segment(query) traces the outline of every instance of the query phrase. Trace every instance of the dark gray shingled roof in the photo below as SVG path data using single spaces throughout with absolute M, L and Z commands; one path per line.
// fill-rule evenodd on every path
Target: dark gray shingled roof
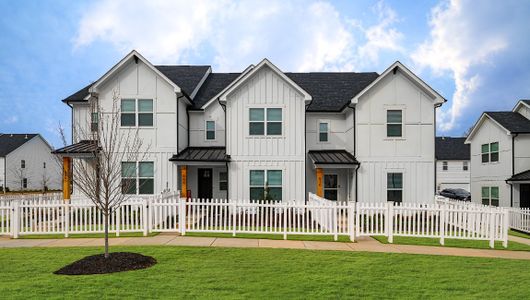
M 436 137 L 435 142 L 435 156 L 437 160 L 470 160 L 470 144 L 464 144 L 466 137 Z
M 191 94 L 204 76 L 210 66 L 188 66 L 184 65 L 172 66 L 160 65 L 162 66 L 155 66 L 158 70 L 172 81 L 183 90 L 186 94 L 191 95 Z M 87 86 L 62 100 L 63 102 L 67 102 L 84 101 L 84 99 L 88 94 L 89 89 L 92 84 L 87 85 Z
M 194 109 L 199 109 L 205 104 L 219 93 L 226 87 L 236 79 L 241 73 L 210 73 L 205 81 L 197 93 L 193 100 L 194 102 Z
M 170 159 L 170 161 L 193 161 L 222 162 L 226 162 L 230 160 L 226 153 L 226 147 L 188 147 L 178 154 L 174 155 Z
M 513 175 L 512 177 L 507 180 L 508 181 L 530 181 L 530 170 L 526 170 L 526 171 Z
M 87 154 L 94 153 L 97 149 L 97 147 L 94 140 L 83 140 L 79 142 L 53 151 L 52 152 L 52 153 L 57 154 Z
M 38 135 L 36 134 L 0 134 L 0 157 L 4 157 L 24 144 L 36 136 Z
M 307 111 L 316 111 L 337 112 L 341 111 L 349 104 L 351 99 L 376 79 L 379 75 L 374 72 L 366 73 L 340 72 L 320 72 L 316 73 L 285 73 L 288 77 L 299 85 L 303 89 L 311 95 L 313 99 Z
M 320 112 L 318 111 L 335 112 L 340 112 L 349 104 L 351 99 L 376 79 L 379 75 L 374 72 L 363 73 L 343 72 L 290 73 L 285 74 L 303 89 L 311 95 L 313 99 L 307 111 Z M 159 70 L 167 77 L 180 87 L 181 87 L 186 94 L 190 95 L 203 77 L 210 66 L 154 66 Z M 236 79 L 242 73 L 210 73 L 205 81 L 193 99 L 194 104 L 192 109 L 199 109 Z M 63 102 L 82 101 L 88 94 L 88 90 L 91 85 L 89 85 L 63 100 Z
M 502 126 L 512 133 L 530 133 L 530 120 L 525 118 L 524 116 L 519 113 L 515 112 L 485 112 L 485 114 L 492 118 Z
M 520 100 L 523 102 L 529 105 L 530 105 L 530 100 Z
M 307 153 L 314 164 L 345 164 L 358 165 L 359 163 L 353 155 L 345 150 L 312 150 Z

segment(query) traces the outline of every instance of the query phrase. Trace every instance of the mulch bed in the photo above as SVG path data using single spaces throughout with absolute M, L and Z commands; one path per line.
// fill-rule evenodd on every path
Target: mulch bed
M 153 257 L 141 255 L 141 254 L 126 252 L 115 252 L 109 254 L 109 258 L 105 259 L 103 254 L 88 256 L 64 267 L 54 272 L 54 274 L 65 275 L 80 275 L 101 274 L 128 271 L 148 268 L 156 264 L 157 262 Z

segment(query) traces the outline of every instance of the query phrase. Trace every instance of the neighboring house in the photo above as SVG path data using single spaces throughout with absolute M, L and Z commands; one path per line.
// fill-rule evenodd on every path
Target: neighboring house
M 492 112 L 484 112 L 479 119 L 466 139 L 466 143 L 471 145 L 471 185 L 472 201 L 485 204 L 498 205 L 506 207 L 530 207 L 530 100 L 520 100 L 512 111 Z
M 56 190 L 61 189 L 61 168 L 60 164 L 54 156 L 50 153 L 52 149 L 48 143 L 38 134 L 0 134 L 0 190 L 3 192 L 7 189 L 11 191 L 30 190 L 45 190 L 43 189 Z
M 436 137 L 436 187 L 438 191 L 448 188 L 461 188 L 470 191 L 470 145 L 465 144 L 466 137 Z
M 388 200 L 408 202 L 434 202 L 435 184 L 435 110 L 446 100 L 399 62 L 392 64 L 383 74 L 342 72 L 284 73 L 266 59 L 240 73 L 214 73 L 210 66 L 154 66 L 134 50 L 97 81 L 63 100 L 72 107 L 73 122 L 89 128 L 91 114 L 89 101 L 96 101 L 108 111 L 113 93 L 118 92 L 121 100 L 123 128 L 139 128 L 141 136 L 152 144 L 149 160 L 137 163 L 152 166 L 152 171 L 141 176 L 153 180 L 153 188 L 136 193 L 158 193 L 168 190 L 181 190 L 183 195 L 202 198 L 269 199 L 304 202 L 309 191 L 339 201 L 383 202 Z M 57 150 L 62 155 L 75 157 L 86 145 L 79 139 L 67 148 Z

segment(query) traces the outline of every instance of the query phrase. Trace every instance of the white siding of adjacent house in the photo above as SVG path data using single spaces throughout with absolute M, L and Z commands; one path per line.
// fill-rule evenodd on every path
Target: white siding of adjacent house
M 136 64 L 132 59 L 106 80 L 99 88 L 99 102 L 104 112 L 110 112 L 112 108 L 113 95 L 116 93 L 120 99 L 126 98 L 141 99 L 153 99 L 154 113 L 154 127 L 140 127 L 139 135 L 143 140 L 144 145 L 149 145 L 149 157 L 145 160 L 154 161 L 155 165 L 155 195 L 165 190 L 177 191 L 178 173 L 177 166 L 168 160 L 175 154 L 187 146 L 187 117 L 185 101 L 182 97 L 178 100 L 179 104 L 178 112 L 179 116 L 177 121 L 177 95 L 171 85 L 140 60 Z M 76 106 L 74 108 L 74 121 L 77 117 L 83 121 L 83 116 L 89 117 L 89 109 Z M 123 133 L 131 129 L 119 128 Z M 179 139 L 177 150 L 177 138 Z
M 48 189 L 58 190 L 61 189 L 62 181 L 61 165 L 54 155 L 50 154 L 52 150 L 48 145 L 40 136 L 36 136 L 15 150 L 10 153 L 5 157 L 6 163 L 6 167 L 7 187 L 11 190 L 21 190 L 20 176 L 19 170 L 21 170 L 21 160 L 25 160 L 25 167 L 22 174 L 27 180 L 27 186 L 26 190 L 42 190 L 46 180 Z M 43 167 L 46 162 L 46 168 Z
M 0 157 L 0 186 L 2 189 L 3 190 L 6 185 L 5 176 L 5 159 L 4 157 Z
M 443 160 L 436 161 L 436 180 L 437 182 L 436 187 L 438 191 L 440 191 L 446 188 L 462 188 L 470 192 L 470 161 L 466 161 L 468 164 L 468 170 L 464 172 L 463 167 L 464 161 L 461 160 L 452 160 L 446 161 L 448 166 L 447 170 L 443 171 Z
M 283 199 L 287 201 L 294 200 L 303 202 L 305 198 L 305 130 L 304 126 L 305 112 L 304 96 L 267 66 L 263 66 L 227 97 L 227 140 L 226 144 L 227 152 L 231 157 L 229 176 L 229 197 L 237 199 L 249 199 L 249 171 L 255 169 L 269 169 L 282 170 L 283 186 Z M 283 114 L 282 136 L 256 137 L 248 135 L 248 111 L 250 107 L 281 107 Z
M 433 202 L 435 186 L 434 178 L 435 166 L 434 153 L 435 123 L 434 103 L 432 99 L 399 71 L 394 74 L 390 73 L 359 99 L 356 109 L 357 128 L 356 155 L 361 164 L 358 173 L 358 193 L 359 201 L 370 202 L 386 202 L 387 179 L 386 174 L 390 172 L 403 172 L 404 183 L 403 202 L 408 203 L 414 202 L 418 203 Z M 386 131 L 386 109 L 403 109 L 403 138 L 387 138 Z
M 530 107 L 529 107 L 524 104 L 520 104 L 518 108 L 515 111 L 520 113 L 522 115 L 528 119 L 530 119 Z
M 481 194 L 481 187 L 499 186 L 499 206 L 510 206 L 510 185 L 504 181 L 512 176 L 512 138 L 507 132 L 492 121 L 486 117 L 485 120 L 476 131 L 471 140 L 471 187 L 472 201 L 478 203 L 482 203 Z M 481 145 L 494 142 L 499 142 L 499 162 L 490 163 L 482 163 L 481 156 Z
M 85 140 L 90 139 L 90 106 L 86 103 L 72 103 L 72 142 L 75 143 L 79 142 L 81 140 Z

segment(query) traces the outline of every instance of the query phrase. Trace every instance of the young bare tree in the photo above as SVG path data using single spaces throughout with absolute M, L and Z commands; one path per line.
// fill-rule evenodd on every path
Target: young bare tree
M 21 167 L 23 166 L 19 165 L 15 166 L 10 169 L 11 180 L 10 180 L 13 185 L 17 185 L 21 191 L 26 189 L 24 186 L 24 178 L 27 182 L 28 175 L 29 175 L 26 169 Z
M 113 211 L 119 208 L 121 204 L 132 196 L 132 192 L 136 193 L 137 185 L 135 180 L 128 180 L 122 179 L 122 172 L 131 172 L 132 170 L 122 170 L 122 163 L 143 161 L 147 156 L 150 146 L 144 144 L 139 135 L 138 128 L 121 128 L 121 119 L 118 93 L 114 92 L 111 110 L 107 111 L 99 104 L 97 98 L 93 97 L 89 100 L 91 108 L 91 123 L 87 128 L 86 124 L 74 124 L 73 129 L 74 140 L 79 141 L 83 140 L 91 145 L 92 153 L 91 157 L 82 159 L 77 158 L 72 161 L 74 180 L 74 187 L 92 201 L 102 213 L 104 217 L 105 258 L 109 258 L 109 245 L 108 241 L 109 227 L 109 219 Z

